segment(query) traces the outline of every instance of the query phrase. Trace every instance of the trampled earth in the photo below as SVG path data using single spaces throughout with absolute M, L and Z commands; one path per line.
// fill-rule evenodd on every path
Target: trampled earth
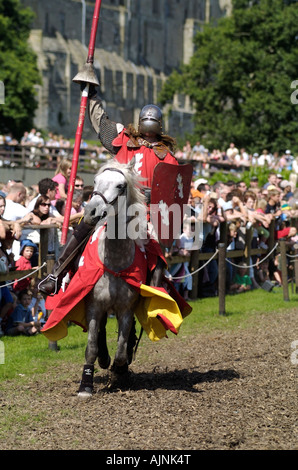
M 298 321 L 297 308 L 286 313 L 257 316 L 255 322 L 245 329 L 190 336 L 178 335 L 153 344 L 146 337 L 141 340 L 136 359 L 131 366 L 130 382 L 127 388 L 111 390 L 108 386 L 108 374 L 97 367 L 95 375 L 95 395 L 84 402 L 76 397 L 82 368 L 64 363 L 57 369 L 50 370 L 46 375 L 34 376 L 28 379 L 25 386 L 12 381 L 3 382 L 0 389 L 0 422 L 5 422 L 5 432 L 0 431 L 1 450 L 19 449 L 66 450 L 233 450 L 293 450 L 298 448 L 297 392 L 298 356 L 295 352 L 295 343 L 298 339 Z

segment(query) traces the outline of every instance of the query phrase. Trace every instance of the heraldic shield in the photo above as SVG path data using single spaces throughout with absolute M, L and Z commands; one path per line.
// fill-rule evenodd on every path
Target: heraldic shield
M 166 247 L 170 247 L 175 239 L 181 234 L 183 217 L 183 206 L 187 204 L 189 196 L 193 170 L 192 164 L 174 165 L 162 162 L 155 167 L 152 184 L 150 210 L 150 219 L 160 243 Z

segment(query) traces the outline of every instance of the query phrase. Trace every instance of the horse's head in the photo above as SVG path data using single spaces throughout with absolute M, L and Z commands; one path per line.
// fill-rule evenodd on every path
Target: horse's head
M 87 224 L 98 227 L 105 224 L 109 217 L 117 217 L 121 212 L 125 210 L 124 221 L 127 221 L 127 214 L 130 207 L 135 205 L 139 208 L 145 208 L 144 203 L 144 197 L 140 190 L 139 183 L 139 178 L 133 169 L 131 164 L 126 165 L 117 163 L 117 161 L 113 160 L 104 165 L 99 171 L 95 177 L 94 182 L 94 190 L 90 202 L 86 205 L 84 213 L 84 219 Z

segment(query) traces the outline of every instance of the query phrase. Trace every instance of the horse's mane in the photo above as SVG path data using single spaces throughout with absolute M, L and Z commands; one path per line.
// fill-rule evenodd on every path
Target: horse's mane
M 106 163 L 101 166 L 97 174 L 98 175 L 102 173 L 106 170 L 112 168 L 121 171 L 124 175 L 128 186 L 130 198 L 129 203 L 132 204 L 145 204 L 145 197 L 141 191 L 141 186 L 142 177 L 139 176 L 134 169 L 134 160 L 126 164 L 120 164 L 116 159 L 111 159 Z

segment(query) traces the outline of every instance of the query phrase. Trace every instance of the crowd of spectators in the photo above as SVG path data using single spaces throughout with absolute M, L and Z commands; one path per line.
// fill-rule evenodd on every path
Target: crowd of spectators
M 60 188 L 61 179 L 56 180 L 55 176 L 64 168 L 65 159 L 63 159 L 53 177 L 41 179 L 38 184 L 27 187 L 20 181 L 11 180 L 0 184 L 0 275 L 19 270 L 24 271 L 37 267 L 39 262 L 40 226 L 46 225 L 48 232 L 48 253 L 57 256 L 59 249 L 59 235 L 63 224 L 69 177 L 69 172 L 64 178 L 65 195 L 56 197 Z M 36 334 L 40 329 L 46 314 L 43 297 L 37 292 L 36 278 L 30 276 L 11 282 L 1 281 L 0 286 L 0 334 L 16 335 L 21 334 L 29 335 Z M 90 198 L 94 186 L 86 186 L 82 177 L 77 175 L 75 185 L 71 210 L 69 218 L 71 231 L 73 226 L 83 215 L 85 205 Z
M 211 186 L 206 178 L 199 178 L 193 182 L 189 202 L 193 210 L 191 217 L 184 220 L 184 230 L 180 241 L 176 242 L 166 255 L 174 262 L 176 255 L 189 256 L 192 250 L 198 248 L 192 245 L 189 226 L 195 222 L 200 223 L 203 228 L 200 250 L 203 253 L 215 253 L 221 237 L 222 222 L 227 228 L 227 267 L 226 272 L 227 292 L 236 293 L 261 287 L 266 280 L 270 280 L 276 285 L 281 286 L 283 281 L 281 277 L 280 256 L 274 252 L 272 257 L 267 262 L 268 242 L 272 225 L 275 241 L 282 239 L 286 240 L 287 249 L 291 251 L 298 242 L 297 229 L 298 205 L 298 190 L 295 184 L 283 179 L 281 175 L 271 172 L 268 177 L 268 182 L 262 186 L 259 186 L 257 177 L 252 177 L 249 187 L 242 181 L 217 182 Z M 204 267 L 199 274 L 199 291 L 194 295 L 201 297 L 217 295 L 218 283 L 218 262 L 214 259 L 207 263 L 202 261 Z M 182 294 L 187 298 L 192 286 L 192 278 L 189 273 L 188 261 L 173 264 L 169 270 L 169 274 Z M 264 250 L 262 255 L 254 255 L 247 260 L 244 256 L 233 260 L 228 257 L 231 250 L 245 250 L 247 229 L 251 231 L 251 248 Z M 243 276 L 243 286 L 238 283 Z
M 227 164 L 230 164 L 236 167 L 240 166 L 249 168 L 251 166 L 266 167 L 278 173 L 285 169 L 293 171 L 296 174 L 298 174 L 298 156 L 294 156 L 289 148 L 282 153 L 276 152 L 272 153 L 265 149 L 258 153 L 250 153 L 244 148 L 238 149 L 232 141 L 226 150 L 214 149 L 210 150 L 199 142 L 197 142 L 193 147 L 188 140 L 183 147 L 176 152 L 176 157 L 180 160 L 185 160 L 198 161 L 207 164 L 211 164 L 215 162 Z
M 23 147 L 28 148 L 28 158 L 26 158 L 26 166 L 31 167 L 40 167 L 41 165 L 51 169 L 56 169 L 57 165 L 64 159 L 72 156 L 73 150 L 73 145 L 70 140 L 61 135 L 54 134 L 53 132 L 49 132 L 47 136 L 43 137 L 42 133 L 33 127 L 30 131 L 25 131 L 20 140 L 18 140 L 10 133 L 4 135 L 0 135 L 0 148 L 4 149 L 4 153 L 0 159 L 0 166 L 6 166 L 13 167 L 17 165 L 16 161 L 11 158 L 16 153 L 15 151 Z M 108 157 L 108 153 L 104 147 L 97 145 L 90 145 L 82 138 L 80 148 L 80 156 L 84 156 L 87 150 L 90 156 L 90 166 L 96 169 L 100 161 L 105 161 Z
M 185 145 L 177 150 L 175 154 L 176 158 L 181 161 L 188 160 L 200 162 L 204 165 L 211 165 L 215 163 L 227 165 L 233 165 L 233 167 L 249 167 L 253 166 L 266 167 L 278 173 L 285 169 L 290 170 L 298 175 L 298 157 L 292 154 L 291 150 L 287 149 L 282 153 L 276 151 L 272 153 L 265 148 L 259 153 L 255 152 L 251 153 L 244 148 L 238 148 L 232 141 L 227 149 L 208 149 L 203 144 L 198 141 L 192 146 L 190 141 L 186 141 Z M 10 162 L 11 150 L 20 147 L 27 147 L 29 151 L 26 161 L 26 165 L 39 167 L 42 161 L 47 167 L 56 169 L 57 165 L 64 159 L 72 155 L 73 147 L 70 140 L 61 135 L 50 132 L 45 136 L 34 127 L 30 131 L 25 132 L 19 141 L 10 133 L 4 135 L 0 135 L 0 148 L 8 150 L 7 157 L 0 158 L 0 166 L 15 166 L 16 162 Z M 91 168 L 97 169 L 100 162 L 109 158 L 109 154 L 105 148 L 99 145 L 90 145 L 82 139 L 81 142 L 80 155 L 84 156 L 87 150 L 90 157 L 90 164 Z

